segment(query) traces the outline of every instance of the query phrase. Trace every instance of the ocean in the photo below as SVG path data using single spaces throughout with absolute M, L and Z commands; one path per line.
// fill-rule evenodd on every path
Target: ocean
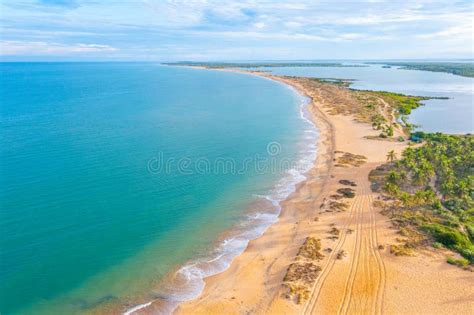
M 0 198 L 1 202 L 0 277 L 0 313 L 5 314 L 78 314 L 101 309 L 128 312 L 156 299 L 162 300 L 168 312 L 181 301 L 197 296 L 203 287 L 202 278 L 225 269 L 233 258 L 244 249 L 249 239 L 255 238 L 277 219 L 280 202 L 292 192 L 315 158 L 317 131 L 306 117 L 304 98 L 285 85 L 259 77 L 228 72 L 165 66 L 153 63 L 1 63 L 0 93 L 1 109 L 1 155 Z

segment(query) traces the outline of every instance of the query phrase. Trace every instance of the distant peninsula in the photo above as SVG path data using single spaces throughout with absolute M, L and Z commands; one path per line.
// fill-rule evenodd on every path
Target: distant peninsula
M 374 62 L 369 64 L 382 64 L 386 66 L 398 66 L 402 69 L 411 70 L 419 70 L 435 72 L 443 72 L 466 77 L 474 77 L 474 62 L 410 62 Z
M 198 62 L 183 61 L 179 62 L 163 63 L 163 64 L 167 65 L 188 66 L 203 67 L 215 69 L 222 68 L 255 68 L 278 67 L 368 67 L 368 65 L 360 64 L 349 64 L 329 62 L 293 62 L 289 63 L 283 62 L 263 62 L 265 63 L 257 62 L 248 63 L 232 62 L 223 62 L 219 63 L 213 62 Z

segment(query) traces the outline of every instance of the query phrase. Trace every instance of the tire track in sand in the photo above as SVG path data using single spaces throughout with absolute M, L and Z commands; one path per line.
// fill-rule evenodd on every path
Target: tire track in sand
M 352 222 L 359 213 L 360 205 L 359 207 L 360 199 L 355 199 L 351 204 L 349 217 L 346 221 L 342 230 L 341 235 L 336 244 L 335 248 L 334 248 L 325 264 L 322 268 L 322 271 L 320 275 L 313 286 L 310 298 L 305 306 L 303 310 L 303 314 L 312 314 L 316 307 L 316 303 L 322 288 L 336 261 L 336 257 L 337 253 L 341 248 L 346 240 L 348 227 L 352 224 Z
M 379 288 L 377 292 L 375 310 L 375 314 L 382 314 L 383 308 L 383 303 L 385 298 L 386 280 L 386 269 L 385 264 L 382 258 L 378 246 L 381 244 L 378 244 L 378 232 L 376 220 L 376 215 L 375 210 L 373 206 L 374 199 L 374 195 L 370 193 L 369 197 L 371 214 L 372 228 L 373 231 L 372 236 L 374 244 L 375 250 L 374 250 L 378 265 L 379 265 L 378 271 L 379 271 L 380 284 Z
M 341 314 L 352 314 L 356 313 L 381 314 L 383 309 L 383 302 L 385 293 L 386 279 L 386 274 L 385 265 L 378 249 L 378 240 L 375 209 L 372 205 L 374 198 L 368 181 L 364 181 L 360 186 L 360 191 L 353 201 L 350 210 L 350 214 L 343 227 L 341 235 L 334 249 L 323 267 L 320 275 L 312 289 L 310 298 L 303 311 L 303 314 L 316 314 L 317 302 L 321 292 L 324 288 L 328 277 L 331 273 L 335 264 L 338 251 L 342 248 L 346 240 L 348 227 L 354 223 L 355 229 L 354 233 L 356 237 L 353 254 L 350 263 L 350 268 L 348 273 L 344 290 L 341 294 L 342 300 L 338 313 Z
M 339 314 L 367 313 L 374 314 L 381 314 L 383 306 L 383 302 L 385 287 L 385 266 L 378 250 L 378 244 L 376 220 L 373 205 L 372 207 L 373 196 L 366 182 L 360 197 L 361 201 L 361 208 L 358 223 L 358 231 L 360 234 L 354 247 L 355 253 L 348 276 L 342 304 L 339 309 Z
M 361 256 L 362 230 L 362 226 L 361 222 L 363 217 L 363 208 L 364 204 L 363 196 L 355 196 L 359 201 L 358 217 L 356 223 L 356 240 L 354 246 L 353 255 L 353 259 L 351 259 L 351 265 L 349 273 L 346 281 L 346 285 L 343 294 L 343 299 L 338 311 L 338 314 L 343 313 L 345 314 L 349 305 L 351 297 L 351 293 L 356 274 L 359 266 L 359 261 Z

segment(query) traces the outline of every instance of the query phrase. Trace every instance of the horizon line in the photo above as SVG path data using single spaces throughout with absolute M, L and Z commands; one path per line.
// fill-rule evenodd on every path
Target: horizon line
M 474 58 L 370 58 L 366 59 L 358 58 L 350 59 L 352 58 L 320 59 L 247 59 L 225 60 L 173 60 L 175 61 L 167 60 L 91 60 L 46 60 L 3 60 L 0 57 L 0 63 L 42 63 L 40 62 L 49 63 L 81 63 L 93 62 L 97 63 L 108 62 L 127 63 L 125 62 L 134 63 L 187 63 L 226 63 L 257 62 L 282 62 L 280 63 L 300 61 L 298 62 L 335 61 L 411 61 L 467 61 L 474 62 Z

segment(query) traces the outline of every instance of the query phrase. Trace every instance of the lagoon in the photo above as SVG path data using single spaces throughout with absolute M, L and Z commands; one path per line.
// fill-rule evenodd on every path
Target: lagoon
M 420 126 L 420 130 L 431 132 L 460 133 L 474 133 L 474 78 L 458 76 L 452 74 L 424 71 L 399 69 L 399 67 L 384 68 L 383 65 L 376 65 L 372 64 L 365 67 L 285 67 L 259 68 L 255 70 L 269 71 L 279 75 L 284 75 L 326 78 L 351 79 L 355 80 L 350 87 L 355 89 L 387 91 L 420 96 L 446 97 L 450 99 L 444 100 L 435 99 L 424 101 L 425 105 L 413 111 L 408 121 Z

